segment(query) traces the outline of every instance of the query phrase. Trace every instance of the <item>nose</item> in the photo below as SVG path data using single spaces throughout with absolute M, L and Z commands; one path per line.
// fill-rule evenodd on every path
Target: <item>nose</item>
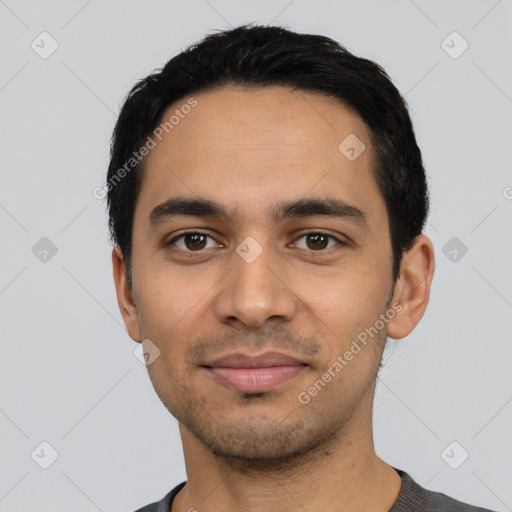
M 230 260 L 233 265 L 232 269 L 221 282 L 213 304 L 215 314 L 218 320 L 223 323 L 237 324 L 252 328 L 262 327 L 270 318 L 278 318 L 284 321 L 290 320 L 296 315 L 298 300 L 287 281 L 286 275 L 277 258 L 273 258 L 269 247 L 264 249 L 258 244 L 256 254 L 254 241 L 244 248 L 249 250 L 244 253 L 242 247 L 240 251 L 234 252 Z

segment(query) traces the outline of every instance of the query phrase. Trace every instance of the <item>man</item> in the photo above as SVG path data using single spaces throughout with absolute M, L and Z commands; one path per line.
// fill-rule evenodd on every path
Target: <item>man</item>
M 419 322 L 427 306 L 434 269 L 433 245 L 422 232 L 428 211 L 428 194 L 425 173 L 406 105 L 384 70 L 369 60 L 358 58 L 327 37 L 299 34 L 278 27 L 244 26 L 210 36 L 170 60 L 162 70 L 139 82 L 128 95 L 114 131 L 107 182 L 114 276 L 119 306 L 130 337 L 143 345 L 149 376 L 160 399 L 179 422 L 188 480 L 176 487 L 161 500 L 140 511 L 380 511 L 483 511 L 420 487 L 406 472 L 388 465 L 375 454 L 372 433 L 372 406 L 377 375 L 387 336 L 396 340 L 407 336 Z

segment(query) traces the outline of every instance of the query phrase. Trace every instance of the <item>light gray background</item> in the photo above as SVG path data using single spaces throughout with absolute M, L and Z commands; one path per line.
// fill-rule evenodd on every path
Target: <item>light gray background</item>
M 512 510 L 512 443 L 510 438 L 512 414 L 511 344 L 512 282 L 512 176 L 510 158 L 512 127 L 512 0 L 452 1 L 314 1 L 297 0 L 238 2 L 232 0 L 150 1 L 28 1 L 0 0 L 0 166 L 1 178 L 0 199 L 0 299 L 2 346 L 0 365 L 0 511 L 129 511 L 159 498 L 186 477 L 177 424 L 157 398 L 144 367 L 132 354 L 137 345 L 128 337 L 118 310 L 112 277 L 105 204 L 93 197 L 93 188 L 103 185 L 108 159 L 109 140 L 122 98 L 134 83 L 209 31 L 251 21 L 282 23 L 300 32 L 320 33 L 336 39 L 356 54 L 375 60 L 386 69 L 408 102 L 429 177 L 433 204 L 426 233 L 434 241 L 437 261 L 430 305 L 418 328 L 405 340 L 391 342 L 375 400 L 375 440 L 378 454 L 386 461 L 409 472 L 421 485 L 499 511 Z M 33 246 L 45 236 L 57 247 L 57 253 L 43 262 L 32 251 Z M 58 49 L 45 60 L 31 48 L 32 41 L 49 50 L 51 42 L 38 36 L 45 30 L 58 42 Z M 454 262 L 442 249 L 455 236 L 469 249 Z M 45 440 L 58 452 L 58 459 L 46 470 L 38 465 L 50 461 L 51 450 L 39 444 Z M 456 59 L 447 54 L 461 51 L 464 41 L 447 36 L 456 30 L 470 47 Z M 446 464 L 460 462 L 464 449 L 470 456 L 457 470 Z M 460 446 L 443 457 L 444 449 L 455 440 Z

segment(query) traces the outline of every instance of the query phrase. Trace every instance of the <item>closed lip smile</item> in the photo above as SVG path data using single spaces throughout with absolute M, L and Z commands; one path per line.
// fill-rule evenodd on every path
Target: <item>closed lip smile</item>
M 305 362 L 291 356 L 278 352 L 269 351 L 258 355 L 253 355 L 240 352 L 233 353 L 220 357 L 202 365 L 212 376 L 216 380 L 221 384 L 236 391 L 247 393 L 260 393 L 271 390 L 306 370 L 308 366 Z

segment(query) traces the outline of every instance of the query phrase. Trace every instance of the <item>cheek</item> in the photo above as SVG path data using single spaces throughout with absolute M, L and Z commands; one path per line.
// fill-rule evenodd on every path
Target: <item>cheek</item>
M 181 271 L 175 266 L 173 270 L 167 262 L 161 265 L 149 265 L 139 273 L 139 286 L 140 294 L 138 302 L 138 312 L 141 323 L 141 333 L 144 338 L 149 338 L 158 346 L 165 358 L 167 367 L 176 369 L 183 364 L 184 352 L 188 341 L 201 334 L 208 316 L 208 310 L 211 306 L 212 294 L 215 290 L 214 285 L 220 280 L 216 273 L 205 270 L 201 272 L 197 269 L 192 278 L 191 271 Z
M 304 291 L 302 295 L 305 307 L 313 313 L 312 320 L 319 330 L 318 335 L 325 336 L 325 340 L 331 340 L 331 351 L 337 355 L 354 339 L 367 328 L 371 327 L 379 318 L 386 308 L 386 303 L 391 287 L 391 280 L 383 277 L 390 270 L 375 259 L 371 265 L 367 264 L 354 267 L 349 271 L 336 274 L 321 282 L 316 278 L 315 292 L 311 294 L 311 282 L 304 281 L 302 287 Z
M 173 330 L 179 326 L 180 320 L 186 317 L 197 301 L 195 298 L 196 292 L 178 279 L 168 273 L 160 272 L 154 268 L 145 269 L 139 273 L 138 313 L 141 318 L 146 337 L 158 339 L 172 335 Z

